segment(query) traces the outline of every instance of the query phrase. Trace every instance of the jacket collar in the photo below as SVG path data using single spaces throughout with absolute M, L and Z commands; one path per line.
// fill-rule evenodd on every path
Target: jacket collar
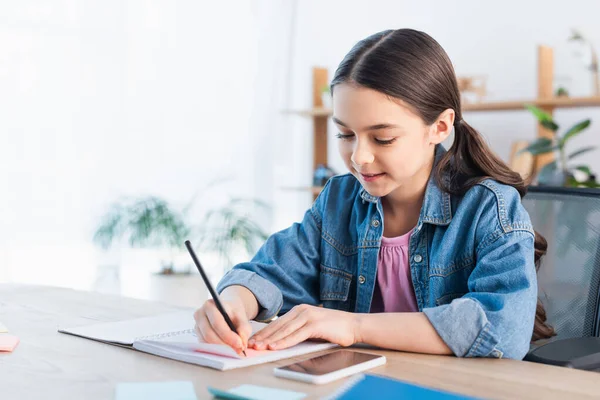
M 451 198 L 450 194 L 441 190 L 436 181 L 431 174 L 426 189 L 419 219 L 419 223 L 428 223 L 436 225 L 448 225 L 452 219 L 451 208 Z M 370 195 L 362 186 L 359 193 L 363 200 L 372 203 L 379 203 L 379 197 Z M 437 145 L 435 151 L 434 168 L 446 151 L 442 145 Z

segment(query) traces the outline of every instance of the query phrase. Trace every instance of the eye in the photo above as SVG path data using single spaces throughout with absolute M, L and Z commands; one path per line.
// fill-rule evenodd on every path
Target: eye
M 396 141 L 396 138 L 391 138 L 393 139 L 385 140 L 375 139 L 376 143 L 377 143 L 381 145 L 389 145 Z
M 345 134 L 339 133 L 335 136 L 339 139 L 345 140 L 349 140 L 355 135 L 351 134 Z

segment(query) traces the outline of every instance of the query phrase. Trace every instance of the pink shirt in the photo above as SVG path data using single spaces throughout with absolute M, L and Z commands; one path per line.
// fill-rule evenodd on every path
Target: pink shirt
M 414 290 L 412 283 L 409 262 L 409 240 L 414 229 L 403 235 L 391 238 L 382 237 L 382 241 L 380 251 L 378 256 L 377 277 L 371 308 L 371 312 L 414 312 L 418 311 Z

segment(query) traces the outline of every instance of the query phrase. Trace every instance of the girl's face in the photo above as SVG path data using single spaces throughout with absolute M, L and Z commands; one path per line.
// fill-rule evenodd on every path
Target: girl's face
M 435 145 L 442 142 L 449 134 L 452 128 L 454 114 L 453 110 L 446 110 L 435 123 L 429 126 L 401 100 L 393 99 L 382 93 L 371 89 L 344 83 L 335 86 L 333 93 L 333 119 L 339 130 L 339 151 L 348 169 L 359 181 L 368 193 L 377 197 L 383 197 L 404 186 L 420 183 L 415 181 L 427 180 L 433 163 Z

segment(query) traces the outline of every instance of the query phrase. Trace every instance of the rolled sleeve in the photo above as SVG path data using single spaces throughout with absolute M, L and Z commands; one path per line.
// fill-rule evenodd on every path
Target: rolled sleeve
M 442 339 L 457 357 L 467 357 L 486 356 L 492 352 L 498 343 L 498 341 L 491 331 L 491 325 L 487 318 L 484 310 L 475 300 L 468 298 L 460 298 L 453 301 L 449 304 L 431 308 L 427 308 L 423 310 L 428 319 Z
M 424 313 L 440 336 L 457 357 L 501 357 L 522 359 L 528 351 L 532 335 L 536 309 L 537 293 L 537 285 L 534 261 L 534 237 L 530 231 L 516 230 L 501 235 L 493 234 L 477 252 L 477 263 L 468 280 L 469 293 L 445 305 L 423 309 Z
M 228 272 L 218 284 L 217 289 L 219 293 L 228 287 L 236 285 L 245 287 L 253 293 L 259 305 L 259 313 L 254 319 L 258 321 L 268 321 L 277 315 L 283 304 L 283 296 L 281 290 L 267 279 L 263 278 L 254 272 L 242 269 L 233 269 Z

